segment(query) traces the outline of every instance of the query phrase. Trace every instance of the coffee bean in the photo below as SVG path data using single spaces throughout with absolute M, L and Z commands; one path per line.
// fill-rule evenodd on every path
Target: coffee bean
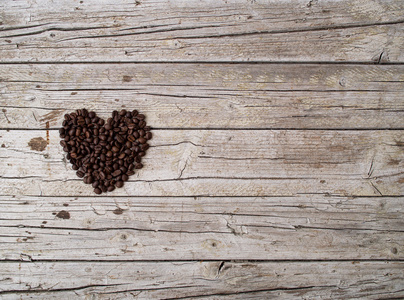
M 145 155 L 145 151 L 150 147 L 147 141 L 152 138 L 149 126 L 146 126 L 145 116 L 136 110 L 130 111 L 123 110 L 112 112 L 112 117 L 108 118 L 106 122 L 98 117 L 95 112 L 89 112 L 85 109 L 78 109 L 77 111 L 65 115 L 59 133 L 61 139 L 60 144 L 66 153 L 66 159 L 72 163 L 72 169 L 76 171 L 76 175 L 83 180 L 84 183 L 91 184 L 96 194 L 100 194 L 123 186 L 125 181 L 129 180 L 129 176 L 134 174 L 134 168 L 139 169 L 143 167 L 141 163 L 141 157 Z
M 117 181 L 116 183 L 116 187 L 121 188 L 123 185 L 123 181 Z
M 122 172 L 120 169 L 117 170 L 112 173 L 112 176 L 116 177 L 120 175 Z
M 77 176 L 81 178 L 85 176 L 84 175 L 85 173 L 81 171 L 77 171 L 76 174 Z

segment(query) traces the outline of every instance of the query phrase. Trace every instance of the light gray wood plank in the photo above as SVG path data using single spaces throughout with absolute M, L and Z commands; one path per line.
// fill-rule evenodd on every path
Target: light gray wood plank
M 64 114 L 78 108 L 93 109 L 106 118 L 116 108 L 138 109 L 147 115 L 148 122 L 152 127 L 167 128 L 333 128 L 355 129 L 360 128 L 403 128 L 404 120 L 404 70 L 404 66 L 334 65 L 275 65 L 189 64 L 103 64 L 41 65 L 0 65 L 0 128 L 56 128 L 61 126 Z
M 104 1 L 88 0 L 81 2 L 41 0 L 33 1 L 2 1 L 0 20 L 0 56 L 2 61 L 214 61 L 347 61 L 374 62 L 403 62 L 404 31 L 402 26 L 404 7 L 402 1 L 363 0 L 347 1 L 260 1 L 154 1 L 144 0 L 136 2 L 128 0 L 116 1 L 112 0 Z
M 18 297 L 27 297 L 35 299 L 67 299 L 81 297 L 96 299 L 145 299 L 198 298 L 202 295 L 208 299 L 255 299 L 260 298 L 333 299 L 374 299 L 387 298 L 391 299 L 404 297 L 402 270 L 404 266 L 402 262 L 361 262 L 357 261 L 339 262 L 219 262 L 141 262 L 101 263 L 97 262 L 79 263 L 72 262 L 26 263 L 3 263 L 0 272 L 1 283 L 0 296 L 4 299 L 14 299 Z
M 36 261 L 45 259 L 68 260 L 168 260 L 189 259 L 196 260 L 217 259 L 282 260 L 289 259 L 300 260 L 355 259 L 403 259 L 404 250 L 402 197 L 345 197 L 313 194 L 290 197 L 94 197 L 1 197 L 2 216 L 0 222 L 0 256 L 2 260 L 14 260 L 27 259 Z
M 136 173 L 124 187 L 113 192 L 112 195 L 169 196 L 196 196 L 201 195 L 224 196 L 234 196 L 295 195 L 301 193 L 315 193 L 358 196 L 403 195 L 403 131 L 348 131 L 264 130 L 155 130 L 151 146 L 144 160 L 145 167 Z M 0 134 L 0 176 L 1 195 L 45 195 L 49 196 L 68 195 L 94 195 L 91 186 L 83 184 L 64 157 L 57 130 L 2 130 Z M 44 144 L 44 149 L 39 149 L 30 145 L 30 141 L 38 137 Z

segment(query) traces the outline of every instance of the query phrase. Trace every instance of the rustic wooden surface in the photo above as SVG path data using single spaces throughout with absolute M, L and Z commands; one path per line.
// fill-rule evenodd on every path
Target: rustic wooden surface
M 0 299 L 32 298 L 37 299 L 187 299 L 191 298 L 226 299 L 298 298 L 303 299 L 404 299 L 404 171 L 404 26 L 404 1 L 394 0 L 316 1 L 259 1 L 76 0 L 5 0 L 0 4 Z M 94 110 L 106 119 L 114 109 L 138 109 L 145 113 L 155 133 L 142 168 L 122 189 L 98 197 L 77 178 L 64 158 L 57 132 L 64 114 L 83 107 Z

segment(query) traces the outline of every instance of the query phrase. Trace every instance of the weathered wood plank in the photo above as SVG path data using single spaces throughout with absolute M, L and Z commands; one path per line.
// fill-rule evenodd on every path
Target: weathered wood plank
M 204 61 L 322 61 L 403 62 L 404 33 L 402 29 L 404 6 L 402 1 L 363 0 L 349 1 L 269 1 L 173 1 L 162 0 L 156 1 L 104 0 L 101 6 L 98 0 L 88 0 L 81 2 L 41 0 L 33 2 L 26 1 L 2 1 L 0 20 L 0 56 L 2 61 Z
M 0 222 L 0 256 L 2 260 L 16 260 L 28 258 L 33 260 L 50 259 L 106 260 L 132 260 L 221 259 L 229 260 L 236 259 L 298 259 L 403 259 L 404 248 L 403 221 L 404 206 L 400 197 L 364 197 L 356 198 L 318 195 L 314 194 L 291 197 L 188 197 L 170 198 L 130 197 L 1 197 L 2 216 Z
M 144 159 L 145 168 L 141 170 L 121 189 L 114 191 L 112 195 L 169 196 L 196 196 L 200 195 L 227 196 L 237 195 L 243 196 L 290 195 L 302 193 L 320 193 L 342 195 L 403 195 L 403 131 L 360 131 L 254 130 L 156 130 L 147 155 Z M 64 157 L 57 130 L 18 130 L 4 131 L 0 132 L 0 158 L 0 176 L 1 195 L 93 195 L 92 188 L 79 180 Z M 38 149 L 29 144 L 33 138 L 41 138 L 46 149 Z
M 404 66 L 332 65 L 275 65 L 189 64 L 74 64 L 58 66 L 52 65 L 0 65 L 0 128 L 55 128 L 60 126 L 65 112 L 84 107 L 94 109 L 106 117 L 115 109 L 125 107 L 129 109 L 137 108 L 146 114 L 150 125 L 162 128 L 332 128 L 402 128 L 404 123 L 404 102 L 402 97 L 404 88 Z
M 166 299 L 186 297 L 190 298 L 204 296 L 213 297 L 207 299 L 247 299 L 259 297 L 271 298 L 278 297 L 313 299 L 345 299 L 350 298 L 361 299 L 400 298 L 404 296 L 402 270 L 404 266 L 402 262 L 322 262 L 318 263 L 308 262 L 219 262 L 154 262 L 90 263 L 59 262 L 39 263 L 3 263 L 0 272 L 1 283 L 0 296 L 4 299 L 14 299 L 21 296 L 37 299 L 70 298 L 84 297 L 94 299 Z

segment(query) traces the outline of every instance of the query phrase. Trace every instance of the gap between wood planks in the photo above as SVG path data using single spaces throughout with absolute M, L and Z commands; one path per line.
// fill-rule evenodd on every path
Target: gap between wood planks
M 10 61 L 4 62 L 0 61 L 0 65 L 44 65 L 48 64 L 61 65 L 88 64 L 197 64 L 201 65 L 206 64 L 239 65 L 247 65 L 249 64 L 254 65 L 258 64 L 269 65 L 273 65 L 280 64 L 289 65 L 293 64 L 300 65 L 404 65 L 404 62 L 384 62 L 379 60 L 377 61 L 260 61 L 256 60 L 248 61 L 228 61 L 224 60 L 220 61 L 210 61 L 206 60 L 202 61 L 150 61 L 146 60 L 144 61 L 135 60 L 131 61 Z

